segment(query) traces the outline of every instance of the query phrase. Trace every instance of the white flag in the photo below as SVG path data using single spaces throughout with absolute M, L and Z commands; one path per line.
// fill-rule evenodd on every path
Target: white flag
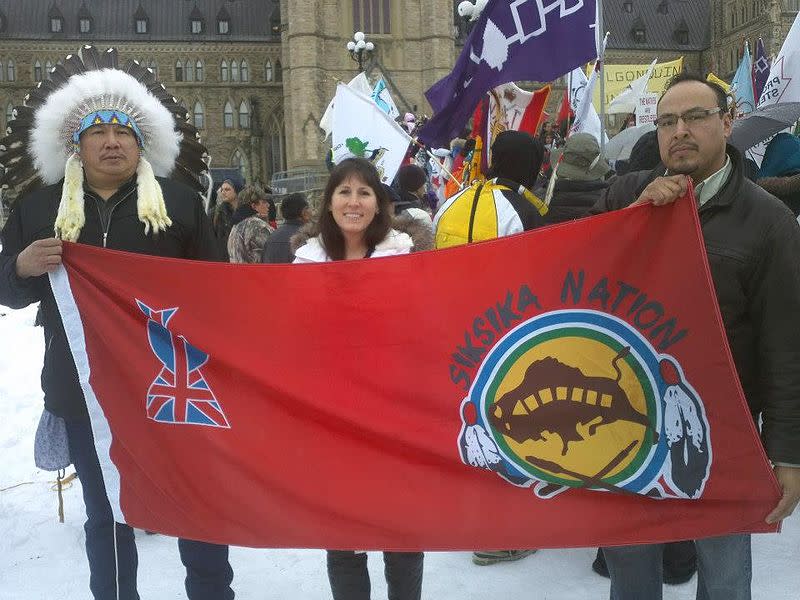
M 592 101 L 594 87 L 598 77 L 599 68 L 595 67 L 588 81 L 581 67 L 574 69 L 570 76 L 570 104 L 575 115 L 575 119 L 571 128 L 571 133 L 585 132 L 594 136 L 600 143 L 602 132 L 601 123 Z
M 647 86 L 657 60 L 656 58 L 650 65 L 644 75 L 632 82 L 610 102 L 606 110 L 607 114 L 624 114 L 635 113 L 641 99 L 647 92 Z
M 371 93 L 374 102 L 386 113 L 393 119 L 395 119 L 401 115 L 387 87 L 383 78 L 380 78 Z
M 367 95 L 372 94 L 372 88 L 364 72 L 361 72 L 346 85 L 351 88 Z M 320 121 L 319 125 L 325 132 L 325 139 L 330 136 L 333 125 L 334 103 L 334 98 L 329 103 L 327 108 Z
M 404 159 L 410 141 L 409 137 L 400 126 L 378 107 L 370 96 L 359 92 L 339 83 L 334 101 L 336 108 L 333 117 L 332 158 L 334 163 L 353 156 L 366 158 L 374 164 L 380 173 L 382 182 L 391 184 Z
M 758 103 L 758 108 L 773 104 L 800 101 L 800 13 L 798 13 L 777 57 L 773 61 L 768 80 L 765 85 Z M 760 166 L 767 146 L 768 140 L 748 150 L 747 154 Z

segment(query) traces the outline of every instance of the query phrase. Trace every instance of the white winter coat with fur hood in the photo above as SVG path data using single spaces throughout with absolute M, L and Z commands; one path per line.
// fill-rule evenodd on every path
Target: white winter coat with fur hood
M 374 258 L 407 254 L 411 252 L 432 249 L 433 245 L 433 234 L 430 228 L 409 217 L 401 217 L 394 219 L 394 227 L 382 241 L 377 244 L 369 258 Z M 296 247 L 294 263 L 328 262 L 330 258 L 321 242 L 316 224 L 309 224 L 294 236 L 291 241 L 291 246 Z

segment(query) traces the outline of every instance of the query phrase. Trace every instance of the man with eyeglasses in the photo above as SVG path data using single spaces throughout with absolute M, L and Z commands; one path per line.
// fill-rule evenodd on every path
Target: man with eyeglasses
M 783 494 L 779 504 L 764 518 L 771 524 L 790 516 L 800 500 L 800 293 L 800 227 L 791 212 L 779 200 L 743 177 L 742 155 L 727 142 L 732 126 L 724 90 L 692 74 L 680 74 L 672 80 L 658 103 L 657 134 L 662 165 L 651 172 L 630 173 L 617 179 L 592 211 L 602 212 L 648 202 L 658 205 L 670 204 L 685 194 L 689 180 L 693 182 L 710 269 L 733 357 L 753 419 L 762 418 L 761 436 Z M 751 583 L 751 548 L 749 535 L 737 534 L 696 540 L 698 559 L 697 600 L 749 600 Z M 662 543 L 603 549 L 611 578 L 611 600 L 657 600 L 662 598 Z

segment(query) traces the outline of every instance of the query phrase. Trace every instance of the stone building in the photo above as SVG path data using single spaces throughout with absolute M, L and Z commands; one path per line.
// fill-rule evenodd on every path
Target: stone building
M 240 166 L 245 176 L 252 180 L 268 180 L 272 173 L 286 168 L 287 147 L 285 132 L 280 6 L 276 0 L 0 0 L 0 126 L 5 130 L 13 106 L 21 103 L 28 90 L 47 75 L 49 68 L 85 43 L 94 44 L 102 51 L 111 46 L 118 48 L 121 65 L 134 58 L 154 70 L 158 78 L 186 106 L 212 157 L 211 167 Z
M 732 77 L 738 65 L 745 39 L 750 42 L 751 51 L 755 51 L 755 42 L 760 36 L 764 41 L 766 54 L 773 57 L 777 55 L 800 8 L 800 0 L 727 0 L 713 2 L 711 37 L 712 52 L 710 66 L 728 77 Z
M 424 113 L 430 110 L 423 96 L 425 90 L 450 71 L 455 60 L 453 0 L 282 0 L 283 33 L 284 85 L 289 165 L 298 167 L 319 165 L 324 157 L 326 146 L 323 142 L 318 123 L 335 91 L 337 80 L 349 81 L 359 71 L 344 47 L 355 31 L 363 31 L 375 46 L 373 57 L 367 68 L 383 75 L 401 111 L 411 111 L 415 107 Z
M 645 64 L 656 58 L 664 62 L 684 55 L 686 69 L 702 72 L 712 71 L 722 78 L 731 79 L 738 66 L 746 40 L 754 52 L 756 39 L 762 37 L 768 56 L 777 54 L 800 8 L 800 0 L 604 0 L 605 29 L 610 32 L 607 55 L 608 64 L 636 63 Z
M 339 80 L 349 81 L 359 69 L 344 47 L 355 31 L 364 31 L 376 49 L 365 67 L 373 78 L 383 74 L 401 111 L 429 112 L 423 91 L 450 71 L 468 29 L 455 12 L 459 0 L 151 0 L 0 0 L 0 127 L 6 127 L 12 106 L 21 102 L 27 90 L 48 73 L 48 67 L 89 41 L 102 48 L 116 46 L 123 61 L 133 57 L 153 68 L 161 81 L 184 103 L 201 132 L 215 167 L 240 166 L 247 179 L 266 181 L 276 172 L 292 168 L 320 169 L 327 146 L 318 124 Z M 662 62 L 684 55 L 687 68 L 729 77 L 735 69 L 744 39 L 764 38 L 769 54 L 776 54 L 800 6 L 800 0 L 604 0 L 604 29 L 610 32 L 607 53 L 608 64 L 647 63 L 657 56 Z M 552 110 L 561 98 L 557 87 L 551 98 Z
M 685 68 L 695 71 L 704 70 L 710 48 L 710 6 L 708 0 L 604 0 L 604 28 L 609 34 L 606 57 L 607 64 L 646 64 L 657 58 L 661 62 L 667 62 L 683 56 Z
M 152 68 L 160 79 L 188 108 L 212 156 L 212 167 L 241 166 L 246 179 L 267 181 L 277 171 L 300 166 L 321 167 L 325 149 L 318 123 L 339 79 L 348 80 L 358 72 L 345 47 L 355 30 L 363 30 L 377 47 L 367 68 L 385 75 L 401 109 L 424 108 L 424 90 L 449 71 L 455 59 L 452 0 L 127 0 L 0 0 L 0 127 L 5 128 L 13 106 L 21 103 L 26 92 L 48 74 L 48 68 L 85 43 L 117 47 L 122 63 L 133 57 Z

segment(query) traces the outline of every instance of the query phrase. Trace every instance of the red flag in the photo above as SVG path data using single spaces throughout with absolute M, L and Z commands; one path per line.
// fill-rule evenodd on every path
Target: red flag
M 642 206 L 484 243 L 400 257 L 303 265 L 237 265 L 171 260 L 65 243 L 65 267 L 51 278 L 86 397 L 105 481 L 117 519 L 138 527 L 193 539 L 248 546 L 383 549 L 398 550 L 593 546 L 695 538 L 735 532 L 777 530 L 762 521 L 781 496 L 744 401 L 725 338 L 704 254 L 694 199 L 691 195 L 671 207 Z M 218 308 L 234 299 L 239 310 L 235 319 Z
M 569 97 L 569 89 L 567 88 L 564 92 L 558 114 L 556 119 L 556 123 L 559 127 L 563 121 L 567 119 L 574 119 L 574 114 L 571 108 Z
M 544 114 L 544 109 L 548 101 L 551 90 L 551 86 L 548 84 L 535 92 L 523 115 L 518 129 L 529 133 L 534 136 L 538 135 L 538 130 Z

